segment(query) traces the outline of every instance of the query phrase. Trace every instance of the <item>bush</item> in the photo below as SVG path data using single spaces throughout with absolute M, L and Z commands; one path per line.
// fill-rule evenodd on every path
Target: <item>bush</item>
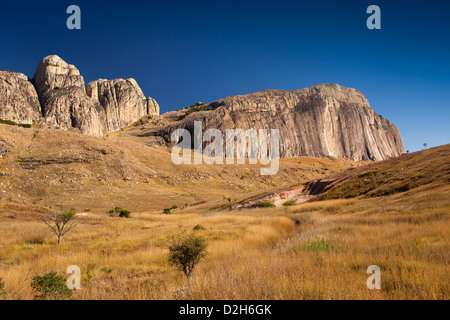
M 200 102 L 198 102 L 188 107 L 188 111 L 186 112 L 186 116 L 196 112 L 204 111 L 208 111 L 215 110 L 215 107 L 212 106 L 208 103 Z
M 254 206 L 254 207 L 261 208 L 268 208 L 277 207 L 272 202 L 266 201 L 261 201 L 257 202 Z
M 205 226 L 204 228 L 201 224 L 198 224 L 192 229 L 197 231 L 200 230 L 205 230 Z
M 292 201 L 287 201 L 282 205 L 287 206 L 292 206 L 296 205 L 296 201 L 294 200 L 290 200 Z
M 119 213 L 119 217 L 124 218 L 130 218 L 131 214 L 131 212 L 127 210 L 123 210 Z
M 192 273 L 196 266 L 200 261 L 206 254 L 207 243 L 206 240 L 193 234 L 187 235 L 181 235 L 176 237 L 172 237 L 169 241 L 169 263 L 174 266 L 184 273 L 187 278 L 189 288 L 191 284 Z
M 16 122 L 8 120 L 4 120 L 0 118 L 0 124 L 4 124 L 8 125 L 24 127 L 25 128 L 31 128 L 31 124 L 17 124 Z
M 171 212 L 171 208 L 165 208 L 162 213 L 165 214 L 174 214 Z
M 72 295 L 72 291 L 67 288 L 66 281 L 64 277 L 59 275 L 55 272 L 51 272 L 42 276 L 38 275 L 32 278 L 31 286 L 35 294 L 34 300 L 65 300 L 69 299 Z
M 108 212 L 113 216 L 117 215 L 121 218 L 130 218 L 131 216 L 131 212 L 127 210 L 125 210 L 119 207 L 117 207 L 113 209 Z

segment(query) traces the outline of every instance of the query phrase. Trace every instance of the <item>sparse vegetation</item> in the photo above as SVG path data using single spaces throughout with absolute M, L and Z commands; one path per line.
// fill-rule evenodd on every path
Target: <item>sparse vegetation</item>
M 69 299 L 72 295 L 72 290 L 68 289 L 66 283 L 66 279 L 55 272 L 51 272 L 42 276 L 38 275 L 34 277 L 32 281 L 31 286 L 35 294 L 34 299 L 37 300 L 65 300 Z
M 295 206 L 296 204 L 296 200 L 292 200 L 288 201 L 286 201 L 286 202 L 282 204 L 287 207 L 290 206 Z
M 77 225 L 73 221 L 76 217 L 77 213 L 75 209 L 70 209 L 58 214 L 54 213 L 49 213 L 47 218 L 43 217 L 42 219 L 44 222 L 57 237 L 58 239 L 58 245 L 60 244 L 62 239 L 69 231 L 73 229 Z
M 117 216 L 121 218 L 130 218 L 131 216 L 131 212 L 120 207 L 115 207 L 115 208 L 110 210 L 109 212 L 112 217 Z
M 25 128 L 31 128 L 32 125 L 30 124 L 19 124 L 13 121 L 0 119 L 0 124 L 4 124 L 8 125 L 17 126 Z
M 178 206 L 176 205 L 174 205 L 170 208 L 165 208 L 162 213 L 165 214 L 169 215 L 174 213 L 171 211 L 174 210 L 178 208 Z
M 188 107 L 188 112 L 187 110 L 186 116 L 193 113 L 203 111 L 210 111 L 216 109 L 208 103 L 200 102 L 198 102 Z
M 205 226 L 204 228 L 201 224 L 197 224 L 193 229 L 194 231 L 205 230 Z
M 114 132 L 107 142 L 113 153 L 97 151 L 104 149 L 103 140 L 84 137 L 79 141 L 47 129 L 41 130 L 32 144 L 41 147 L 27 149 L 34 130 L 21 130 L 21 137 L 8 134 L 18 128 L 0 125 L 1 137 L 8 142 L 15 140 L 15 147 L 1 159 L 1 172 L 8 175 L 14 167 L 14 174 L 0 177 L 13 188 L 2 194 L 0 218 L 0 272 L 8 292 L 8 299 L 33 299 L 35 294 L 30 285 L 32 279 L 29 270 L 41 275 L 53 269 L 60 272 L 75 263 L 82 268 L 83 290 L 76 291 L 76 299 L 118 300 L 123 299 L 174 299 L 177 291 L 186 281 L 186 276 L 168 265 L 169 251 L 163 242 L 172 234 L 191 233 L 197 224 L 208 228 L 194 233 L 208 240 L 208 258 L 202 259 L 194 269 L 189 299 L 235 299 L 249 300 L 280 299 L 449 299 L 448 268 L 450 196 L 448 146 L 405 155 L 399 160 L 375 163 L 363 168 L 351 161 L 305 158 L 280 160 L 281 169 L 278 175 L 271 178 L 273 189 L 250 167 L 255 179 L 241 182 L 242 168 L 231 166 L 225 172 L 221 166 L 168 166 L 166 150 L 144 148 L 131 140 L 118 148 L 114 146 Z M 341 172 L 350 166 L 355 166 L 356 176 L 365 172 L 378 172 L 359 185 L 357 180 L 339 182 L 349 188 L 341 191 L 357 194 L 363 187 L 372 190 L 355 198 L 299 203 L 294 207 L 237 209 L 224 212 L 221 207 L 230 203 L 222 195 L 233 197 L 233 203 L 280 189 L 285 186 L 324 177 L 322 173 Z M 60 204 L 66 207 L 91 208 L 93 213 L 79 216 L 81 227 L 74 228 L 61 246 L 51 246 L 51 235 L 39 218 L 51 206 L 56 209 Z M 70 159 L 73 146 L 84 156 L 101 157 L 105 160 L 98 163 L 71 163 L 41 165 L 39 161 L 58 158 Z M 370 291 L 365 285 L 367 267 L 374 263 L 382 268 L 382 289 Z M 112 201 L 125 204 L 134 212 L 133 219 L 113 220 L 106 214 Z M 161 215 L 161 211 L 175 203 L 191 203 L 179 215 Z M 30 181 L 30 169 L 19 168 L 17 159 L 30 153 L 31 161 L 36 164 Z M 154 172 L 159 175 L 148 184 L 141 179 L 140 172 Z M 386 193 L 382 198 L 375 195 L 398 190 L 405 184 L 409 185 L 408 192 Z M 46 240 L 42 245 L 27 245 L 35 238 Z M 328 166 L 331 171 L 317 173 L 312 170 Z M 119 156 L 128 159 L 125 166 L 118 161 Z M 124 176 L 132 176 L 136 172 L 135 180 L 124 180 Z M 371 189 L 372 177 L 378 187 Z M 43 198 L 36 205 L 31 202 Z
M 114 269 L 111 267 L 105 267 L 101 269 L 101 271 L 108 274 L 112 273 Z
M 254 207 L 259 208 L 272 208 L 277 207 L 272 202 L 266 201 L 258 201 L 254 206 Z

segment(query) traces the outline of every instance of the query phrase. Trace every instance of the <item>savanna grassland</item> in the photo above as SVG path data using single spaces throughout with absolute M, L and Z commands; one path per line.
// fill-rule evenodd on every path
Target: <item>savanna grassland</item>
M 205 230 L 194 231 L 208 240 L 209 246 L 207 255 L 194 272 L 191 295 L 183 298 L 200 299 L 449 299 L 449 228 L 448 215 L 450 206 L 448 186 L 432 191 L 424 189 L 416 192 L 373 199 L 345 200 L 334 200 L 273 209 L 248 209 L 232 212 L 213 212 L 201 214 L 177 214 L 173 215 L 135 214 L 132 220 L 93 215 L 80 217 L 78 226 L 57 247 L 56 240 L 41 221 L 33 219 L 16 220 L 2 216 L 0 230 L 1 252 L 1 273 L 10 299 L 33 299 L 30 284 L 32 275 L 55 271 L 63 273 L 69 265 L 79 265 L 83 273 L 82 289 L 74 295 L 73 299 L 174 299 L 179 288 L 185 286 L 185 276 L 167 264 L 168 251 L 164 243 L 168 236 L 184 231 L 189 232 L 199 223 Z M 369 291 L 366 286 L 366 268 L 374 263 L 382 268 L 382 290 Z
M 346 160 L 301 158 L 282 161 L 280 176 L 265 180 L 259 177 L 251 179 L 252 169 L 237 167 L 174 167 L 161 159 L 168 156 L 163 149 L 147 150 L 134 141 L 114 142 L 116 138 L 79 140 L 77 134 L 67 133 L 64 137 L 48 132 L 23 130 L 22 140 L 7 135 L 6 129 L 1 128 L 12 151 L 0 160 L 2 195 L 0 202 L 0 276 L 5 282 L 6 299 L 33 299 L 34 295 L 30 286 L 33 276 L 53 271 L 64 275 L 68 266 L 78 265 L 82 272 L 82 289 L 73 294 L 74 299 L 449 299 L 450 243 L 450 222 L 449 146 L 428 150 L 364 171 L 341 181 L 316 201 L 272 208 L 253 208 L 230 210 L 228 196 L 236 203 L 251 195 L 282 189 L 294 184 L 339 174 L 359 165 Z M 168 263 L 167 238 L 184 232 L 194 232 L 208 241 L 207 255 L 194 271 L 191 290 L 182 296 L 178 290 L 186 285 L 186 277 Z M 77 226 L 63 238 L 61 246 L 40 218 L 49 210 L 59 210 L 73 206 L 78 211 Z M 381 267 L 381 290 L 368 290 L 366 269 L 370 264 Z M 108 211 L 113 206 L 121 206 L 132 211 L 130 219 L 109 216 Z M 161 208 L 177 205 L 172 214 L 161 214 Z M 430 158 L 435 166 L 422 166 Z M 59 139 L 70 140 L 70 148 Z M 154 160 L 146 159 L 151 150 Z M 366 171 L 377 172 L 367 177 Z M 402 180 L 410 187 L 401 187 Z

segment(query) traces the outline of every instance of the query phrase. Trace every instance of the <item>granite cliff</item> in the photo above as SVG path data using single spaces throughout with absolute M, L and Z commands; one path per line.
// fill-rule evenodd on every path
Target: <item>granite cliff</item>
M 39 123 L 52 127 L 63 129 L 76 128 L 82 133 L 94 136 L 102 136 L 104 131 L 115 131 L 128 126 L 146 115 L 159 115 L 159 106 L 154 99 L 145 97 L 142 91 L 134 79 L 99 80 L 91 82 L 86 86 L 83 78 L 76 67 L 67 63 L 55 54 L 43 59 L 39 64 L 32 80 L 22 74 L 8 71 L 0 71 L 0 119 L 26 124 Z
M 191 113 L 187 112 L 185 116 L 180 116 L 181 120 L 160 129 L 153 135 L 159 135 L 163 137 L 165 143 L 170 144 L 171 133 L 177 128 L 181 127 L 192 131 L 194 121 L 202 121 L 204 130 L 210 128 L 216 128 L 223 132 L 227 129 L 239 128 L 244 130 L 252 128 L 257 129 L 280 129 L 280 157 L 308 156 L 312 157 L 335 156 L 344 156 L 356 161 L 367 160 L 382 160 L 401 155 L 404 151 L 402 140 L 397 127 L 376 113 L 370 106 L 368 101 L 362 93 L 354 89 L 340 86 L 336 84 L 321 84 L 311 87 L 293 91 L 267 90 L 252 94 L 225 98 L 203 106 L 199 109 L 208 110 Z

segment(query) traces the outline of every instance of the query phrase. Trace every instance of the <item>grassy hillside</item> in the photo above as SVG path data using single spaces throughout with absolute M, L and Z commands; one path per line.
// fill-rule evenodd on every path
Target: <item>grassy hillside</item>
M 206 202 L 214 202 L 215 206 L 220 207 L 228 203 L 223 197 L 237 199 L 248 194 L 256 194 L 276 188 L 304 182 L 352 167 L 360 164 L 344 159 L 320 159 L 306 158 L 286 159 L 281 161 L 280 172 L 275 176 L 260 176 L 260 165 L 174 165 L 171 160 L 170 150 L 160 146 L 149 146 L 147 137 L 131 136 L 118 132 L 102 138 L 91 137 L 71 132 L 35 127 L 28 129 L 0 124 L 0 204 L 0 208 L 9 213 L 20 212 L 42 212 L 59 207 L 73 207 L 80 211 L 88 208 L 93 212 L 103 213 L 116 206 L 130 209 L 135 212 L 148 212 L 159 213 L 165 208 L 176 205 L 180 208 Z
M 68 266 L 79 265 L 82 273 L 82 289 L 74 293 L 73 299 L 435 299 L 449 300 L 450 296 L 449 274 L 450 270 L 450 186 L 448 178 L 448 146 L 364 166 L 342 159 L 316 159 L 308 158 L 286 159 L 282 161 L 280 174 L 274 177 L 260 177 L 257 166 L 173 166 L 168 149 L 147 146 L 145 138 L 117 133 L 103 139 L 87 137 L 75 133 L 35 128 L 29 129 L 0 125 L 0 277 L 5 283 L 5 299 L 33 299 L 34 294 L 30 286 L 33 276 L 53 271 L 64 275 Z M 167 238 L 182 233 L 194 232 L 208 241 L 208 254 L 193 273 L 192 290 L 181 297 L 178 290 L 186 285 L 185 276 L 168 264 Z M 327 196 L 344 198 L 303 203 L 285 207 L 228 209 L 229 202 L 224 197 L 231 197 L 233 202 L 266 194 L 297 194 L 296 189 L 286 187 L 311 181 L 308 187 L 322 188 Z M 50 210 L 58 212 L 63 207 L 75 207 L 79 212 L 76 227 L 64 237 L 61 245 L 40 218 Z M 381 267 L 382 290 L 367 290 L 367 270 L 371 264 Z M 116 205 L 131 210 L 131 219 L 110 216 L 107 211 Z M 189 206 L 175 209 L 171 215 L 162 214 L 161 209 L 185 203 Z
M 443 146 L 412 154 L 408 154 L 397 158 L 373 164 L 343 173 L 336 176 L 332 176 L 326 179 L 331 182 L 340 181 L 335 185 L 320 198 L 324 200 L 360 197 L 374 197 L 388 195 L 407 191 L 421 186 L 430 185 L 430 188 L 450 183 L 450 145 Z M 346 176 L 343 180 L 342 176 Z

